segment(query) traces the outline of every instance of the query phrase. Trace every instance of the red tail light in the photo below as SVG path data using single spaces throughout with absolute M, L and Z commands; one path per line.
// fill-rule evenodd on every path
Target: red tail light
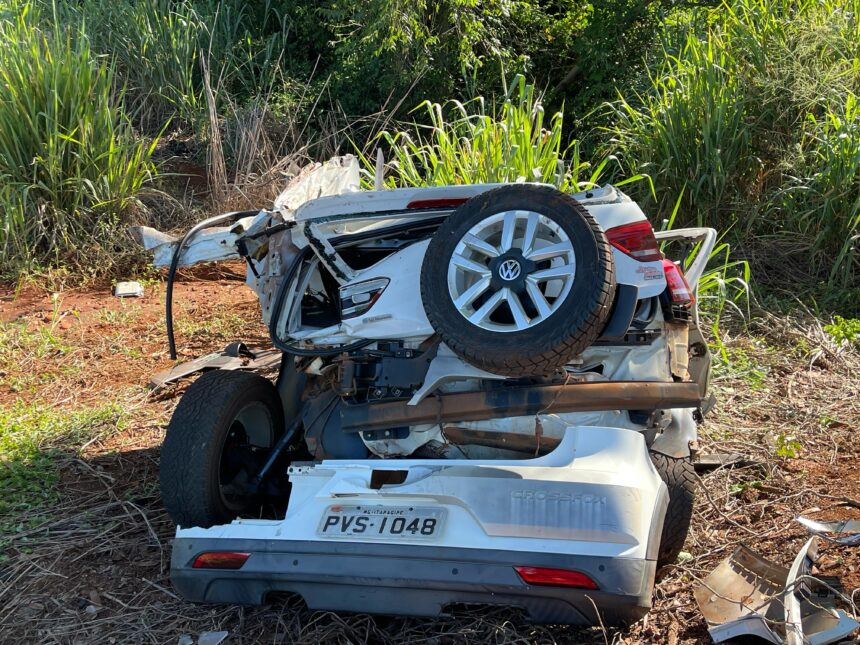
M 468 200 L 465 198 L 439 198 L 433 199 L 413 200 L 407 204 L 407 209 L 443 208 L 454 208 L 462 204 Z
M 251 555 L 249 553 L 233 552 L 206 552 L 197 556 L 193 563 L 193 568 L 216 569 L 240 569 Z
M 592 590 L 599 590 L 598 586 L 590 577 L 583 573 L 575 571 L 552 568 L 521 566 L 513 566 L 521 579 L 529 585 L 544 586 L 554 586 L 576 588 Z
M 646 221 L 640 221 L 606 230 L 606 236 L 611 245 L 632 258 L 641 262 L 657 261 L 663 258 L 650 224 Z
M 693 304 L 694 300 L 694 295 L 681 270 L 674 262 L 664 259 L 662 263 L 669 292 L 671 299 L 674 304 L 679 304 L 688 306 Z

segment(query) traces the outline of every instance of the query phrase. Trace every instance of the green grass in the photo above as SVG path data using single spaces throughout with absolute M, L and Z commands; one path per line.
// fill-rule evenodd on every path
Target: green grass
M 111 403 L 95 407 L 85 407 L 70 411 L 55 409 L 43 403 L 25 404 L 20 402 L 7 407 L 0 407 L 0 486 L 3 493 L 0 502 L 0 545 L 15 534 L 42 522 L 50 515 L 51 507 L 62 498 L 57 485 L 60 475 L 59 463 L 63 455 L 75 454 L 78 449 L 90 440 L 105 436 L 123 427 L 124 413 L 119 405 Z
M 24 358 L 42 358 L 54 356 L 61 356 L 72 349 L 57 333 L 55 325 L 40 326 L 34 331 L 29 329 L 25 322 L 11 322 L 9 323 L 0 323 L 0 370 L 11 367 L 13 362 L 18 365 Z
M 150 159 L 154 145 L 136 137 L 122 109 L 123 90 L 108 61 L 93 52 L 82 25 L 73 28 L 60 22 L 58 16 L 43 16 L 35 4 L 12 0 L 0 7 L 0 196 L 0 274 L 13 275 L 38 265 L 63 263 L 86 268 L 90 272 L 108 269 L 115 252 L 123 246 L 122 223 L 124 215 L 137 205 L 137 197 L 155 171 Z
M 714 376 L 719 380 L 727 380 L 740 379 L 752 390 L 763 390 L 769 383 L 769 369 L 741 347 L 734 346 L 728 347 L 721 343 L 717 343 L 712 347 L 714 358 L 713 366 Z
M 655 182 L 658 214 L 668 213 L 679 190 L 685 190 L 679 218 L 683 224 L 709 225 L 758 250 L 762 262 L 774 271 L 774 282 L 784 281 L 784 266 L 797 266 L 792 276 L 806 276 L 812 284 L 825 283 L 819 291 L 857 287 L 860 263 L 856 245 L 860 227 L 860 109 L 856 98 L 860 90 L 860 0 L 725 0 L 718 7 L 676 11 L 665 25 L 661 45 L 647 58 L 648 75 L 640 88 L 619 87 L 619 99 L 609 105 L 603 149 L 618 156 L 626 173 L 648 173 Z M 647 203 L 650 194 L 642 190 L 637 197 Z
M 246 318 L 234 313 L 220 312 L 201 318 L 196 317 L 193 313 L 184 313 L 177 317 L 176 326 L 176 331 L 184 337 L 192 337 L 198 340 L 216 340 L 233 339 L 240 335 L 243 330 L 247 328 L 248 322 Z
M 853 346 L 860 351 L 860 319 L 847 319 L 837 315 L 831 324 L 824 325 L 823 329 L 837 344 L 842 345 Z
M 466 103 L 454 100 L 442 103 L 425 100 L 414 110 L 426 120 L 412 123 L 409 128 L 393 133 L 385 131 L 378 137 L 391 158 L 384 184 L 390 187 L 493 183 L 525 181 L 552 184 L 563 190 L 581 190 L 596 185 L 610 160 L 606 158 L 594 164 L 581 159 L 578 141 L 565 144 L 563 112 L 547 114 L 540 93 L 521 75 L 517 75 L 506 88 L 504 98 L 499 107 L 481 97 Z M 362 156 L 366 187 L 373 186 L 375 159 Z M 643 178 L 636 176 L 616 183 L 622 185 Z

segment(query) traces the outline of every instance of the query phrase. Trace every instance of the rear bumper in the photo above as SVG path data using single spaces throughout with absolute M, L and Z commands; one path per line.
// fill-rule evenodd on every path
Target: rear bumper
M 300 594 L 310 609 L 437 617 L 445 615 L 449 605 L 462 603 L 521 607 L 533 621 L 547 623 L 596 624 L 595 606 L 600 608 L 600 619 L 607 625 L 639 620 L 649 609 L 656 564 L 648 560 L 460 548 L 344 542 L 333 543 L 211 538 L 176 538 L 172 560 L 172 580 L 176 590 L 191 601 L 239 604 L 261 604 L 274 591 Z M 522 565 L 572 569 L 586 574 L 599 585 L 599 591 L 528 585 L 521 580 L 512 565 Z M 217 550 L 246 552 L 252 554 L 243 567 L 235 571 L 193 569 L 192 564 L 198 553 Z
M 660 535 L 667 502 L 667 489 L 651 463 L 643 437 L 637 432 L 620 428 L 569 426 L 556 450 L 537 458 L 511 461 L 439 460 L 345 460 L 290 466 L 291 494 L 284 520 L 238 520 L 223 526 L 178 529 L 172 556 L 172 579 L 177 590 L 188 599 L 200 602 L 259 604 L 272 592 L 299 593 L 310 608 L 368 613 L 429 616 L 445 615 L 448 605 L 464 603 L 523 607 L 533 621 L 584 624 L 597 623 L 596 606 L 605 625 L 639 619 L 649 608 Z M 432 542 L 417 543 L 393 536 L 325 535 L 321 523 L 330 509 L 351 505 L 394 511 L 405 506 L 438 509 L 446 519 Z M 529 585 L 521 579 L 513 566 L 548 567 L 584 573 L 596 583 L 598 590 Z M 239 570 L 194 569 L 195 557 L 209 551 L 231 551 L 251 554 Z M 380 484 L 392 470 L 400 471 L 400 484 Z

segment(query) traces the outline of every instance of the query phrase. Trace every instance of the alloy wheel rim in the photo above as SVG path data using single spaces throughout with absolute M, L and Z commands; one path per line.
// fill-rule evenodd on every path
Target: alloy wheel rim
M 465 319 L 482 329 L 498 332 L 515 332 L 530 329 L 543 322 L 557 311 L 569 295 L 575 279 L 576 259 L 571 240 L 559 224 L 543 214 L 526 210 L 511 210 L 497 213 L 478 222 L 465 233 L 456 246 L 448 264 L 447 279 L 448 292 L 454 306 Z

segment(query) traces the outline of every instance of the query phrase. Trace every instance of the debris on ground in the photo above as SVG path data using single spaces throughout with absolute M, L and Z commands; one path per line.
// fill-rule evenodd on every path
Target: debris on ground
M 198 645 L 219 645 L 226 639 L 229 634 L 227 631 L 208 631 L 201 633 L 198 639 Z
M 143 297 L 144 293 L 144 288 L 139 282 L 133 281 L 123 281 L 117 283 L 114 287 L 114 296 L 118 298 L 137 297 Z
M 860 534 L 839 541 L 819 534 L 831 533 L 848 533 L 860 529 L 860 521 L 820 522 L 800 516 L 796 519 L 815 535 L 805 542 L 789 569 L 776 565 L 742 544 L 694 589 L 694 597 L 709 626 L 709 633 L 716 644 L 744 636 L 755 636 L 776 644 L 799 645 L 824 645 L 841 641 L 860 627 L 860 623 L 837 607 L 837 600 L 842 600 L 857 612 L 852 599 L 842 593 L 839 579 L 832 576 L 813 575 L 813 568 L 818 558 L 818 545 L 820 537 L 843 545 L 860 546 Z
M 829 541 L 848 546 L 860 546 L 860 521 L 856 520 L 845 520 L 839 521 L 821 522 L 801 516 L 796 520 L 806 527 L 810 533 L 820 536 Z M 826 535 L 827 533 L 850 534 L 847 538 L 831 538 Z
M 750 466 L 758 463 L 739 453 L 713 453 L 709 454 L 697 454 L 694 458 L 694 467 L 697 472 L 705 472 L 719 467 L 736 466 Z

